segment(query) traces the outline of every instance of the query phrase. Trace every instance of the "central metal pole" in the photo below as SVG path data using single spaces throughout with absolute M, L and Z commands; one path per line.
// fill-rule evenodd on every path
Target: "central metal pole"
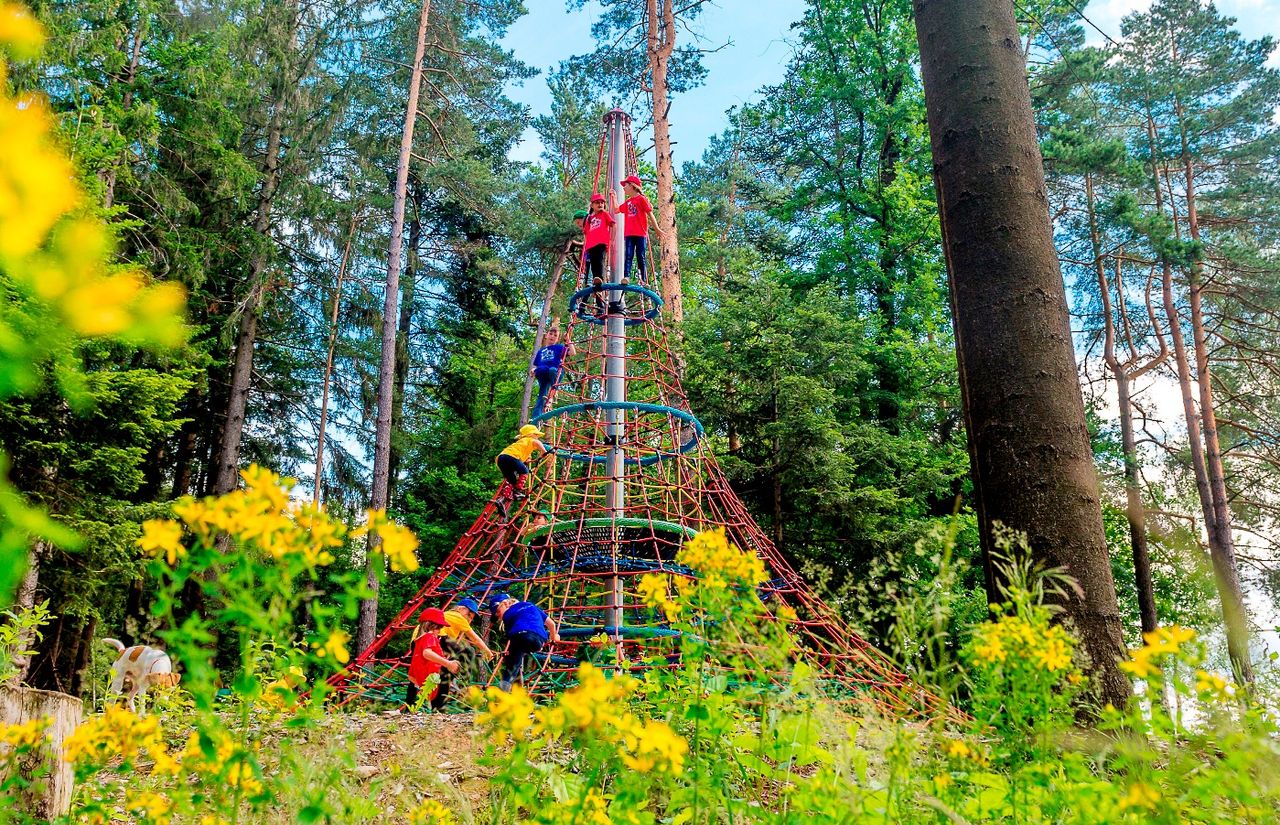
M 623 443 L 626 410 L 611 407 L 607 412 L 607 435 L 609 448 L 607 466 L 609 479 L 607 490 L 608 506 L 615 522 L 611 541 L 615 575 L 611 576 L 607 615 L 616 635 L 621 636 L 624 599 L 621 579 L 617 574 L 616 565 L 619 547 L 619 528 L 615 521 L 625 516 L 624 454 Z M 626 316 L 622 311 L 624 291 L 610 290 L 605 325 L 606 347 L 605 369 L 606 375 L 606 400 L 612 402 L 626 401 Z M 631 117 L 619 109 L 613 109 L 604 117 L 608 140 L 608 168 L 607 185 L 617 204 L 623 201 L 621 182 L 626 174 L 626 147 Z M 615 214 L 616 223 L 613 229 L 609 266 L 609 283 L 619 284 L 623 281 L 624 229 L 622 216 Z

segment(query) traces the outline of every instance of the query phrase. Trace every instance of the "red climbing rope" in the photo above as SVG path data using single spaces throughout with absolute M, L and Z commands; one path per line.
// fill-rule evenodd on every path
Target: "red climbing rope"
M 690 536 L 721 527 L 731 542 L 762 559 L 771 577 L 759 590 L 767 604 L 786 604 L 797 614 L 790 627 L 827 685 L 896 713 L 939 712 L 941 700 L 915 687 L 891 662 L 852 631 L 804 582 L 751 517 L 708 450 L 703 429 L 689 405 L 661 317 L 659 295 L 644 286 L 614 286 L 604 291 L 614 303 L 598 318 L 589 285 L 569 297 L 571 314 L 566 333 L 575 346 L 548 398 L 546 412 L 536 418 L 552 454 L 535 465 L 527 486 L 529 497 L 508 521 L 496 494 L 427 583 L 334 684 L 344 702 L 359 698 L 399 701 L 406 677 L 404 656 L 416 614 L 425 606 L 442 606 L 465 596 L 483 600 L 501 591 L 541 605 L 558 621 L 563 641 L 540 654 L 530 686 L 535 695 L 560 690 L 570 682 L 578 664 L 607 636 L 619 666 L 633 670 L 674 665 L 679 659 L 679 635 L 637 592 L 641 576 L 658 572 L 674 579 L 695 575 L 676 560 L 677 551 Z M 593 186 L 598 186 L 606 157 L 603 137 Z M 629 134 L 625 146 L 631 171 L 638 165 Z M 622 379 L 625 392 L 606 393 L 610 380 Z M 622 351 L 622 374 L 608 374 Z M 490 673 L 471 674 L 473 683 L 489 681 Z M 623 458 L 611 471 L 610 456 Z

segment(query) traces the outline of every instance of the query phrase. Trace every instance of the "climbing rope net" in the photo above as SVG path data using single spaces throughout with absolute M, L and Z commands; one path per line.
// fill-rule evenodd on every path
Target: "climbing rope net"
M 672 666 L 680 661 L 680 634 L 637 591 L 641 576 L 657 573 L 676 579 L 696 576 L 675 558 L 683 543 L 704 530 L 722 528 L 730 542 L 762 559 L 770 578 L 758 590 L 764 605 L 786 604 L 796 614 L 789 626 L 830 695 L 871 700 L 891 712 L 915 713 L 939 708 L 938 700 L 915 687 L 889 660 L 854 633 L 811 590 L 763 533 L 725 479 L 683 390 L 662 318 L 662 297 L 643 283 L 622 283 L 619 259 L 613 256 L 610 279 L 601 287 L 593 287 L 583 271 L 564 305 L 569 320 L 564 339 L 574 343 L 542 412 L 531 421 L 544 430 L 548 455 L 534 465 L 526 487 L 530 497 L 508 517 L 504 516 L 506 490 L 500 488 L 422 589 L 334 683 L 342 702 L 361 698 L 400 702 L 407 680 L 407 653 L 418 613 L 426 606 L 445 606 L 467 595 L 483 603 L 490 594 L 502 592 L 539 605 L 558 622 L 561 641 L 540 651 L 526 685 L 535 696 L 557 692 L 571 684 L 579 662 L 598 658 L 603 646 L 616 666 L 634 670 Z M 615 109 L 607 115 L 595 180 L 608 167 L 611 186 L 637 167 L 626 115 Z M 454 684 L 484 684 L 497 679 L 487 668 L 472 668 Z M 500 650 L 499 629 L 489 628 L 489 645 Z M 625 164 L 613 155 L 625 151 Z M 651 264 L 649 282 L 657 281 Z

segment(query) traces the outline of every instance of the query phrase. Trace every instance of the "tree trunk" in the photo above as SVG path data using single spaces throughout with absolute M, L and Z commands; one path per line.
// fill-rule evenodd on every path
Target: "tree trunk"
M 228 399 L 221 440 L 211 493 L 219 495 L 228 493 L 237 488 L 240 452 L 246 416 L 247 402 L 252 382 L 253 356 L 261 306 L 267 290 L 263 277 L 268 262 L 265 248 L 253 254 L 248 280 L 249 288 L 241 313 L 228 389 Z M 272 205 L 277 188 L 284 102 L 277 98 L 269 121 L 263 182 L 258 201 L 254 226 L 255 233 L 264 239 L 269 239 Z
M 564 248 L 559 255 L 553 268 L 541 312 L 538 326 L 533 347 L 534 354 L 541 348 L 560 281 L 570 253 L 572 242 L 566 244 Z M 526 375 L 520 416 L 519 420 L 523 423 L 529 420 L 531 404 L 532 391 L 535 380 L 531 372 L 526 371 Z
M 1121 425 L 1126 499 L 1126 515 L 1129 527 L 1135 579 L 1142 631 L 1146 633 L 1154 631 L 1158 625 L 1145 522 L 1145 510 L 1142 502 L 1136 441 L 1134 436 L 1128 365 L 1121 362 L 1116 353 L 1116 326 L 1111 304 L 1096 210 L 1092 174 L 1085 174 L 1087 216 L 1096 277 L 1098 282 L 1104 322 L 1104 360 L 1113 374 L 1117 387 L 1117 402 Z M 1120 280 L 1122 261 L 1117 257 L 1117 309 L 1122 317 L 1126 317 L 1125 298 Z
M 427 28 L 431 2 L 423 0 L 420 17 L 397 166 L 382 325 L 382 346 L 379 376 L 374 463 L 370 507 L 374 509 L 385 509 L 388 503 L 389 491 L 390 449 L 399 291 L 399 272 L 401 264 L 407 182 L 420 89 Z M 360 601 L 356 643 L 357 650 L 362 651 L 372 643 L 376 635 L 379 578 L 383 557 L 378 551 L 376 534 L 371 533 L 366 564 L 366 580 L 372 597 Z
M 338 331 L 338 322 L 341 303 L 342 289 L 352 245 L 359 222 L 359 216 L 353 211 L 347 238 L 344 247 L 336 280 L 331 317 L 325 369 L 323 374 L 320 416 L 318 424 L 315 457 L 315 480 L 313 488 L 313 503 L 319 505 L 321 496 L 324 460 L 324 445 L 327 425 L 330 390 Z
M 392 397 L 392 413 L 389 466 L 388 502 L 393 501 L 402 460 L 402 449 L 398 442 L 404 429 L 403 416 L 406 389 L 410 365 L 409 342 L 417 281 L 419 274 L 419 253 L 422 231 L 422 207 L 423 193 L 416 180 L 409 180 L 409 197 L 413 205 L 413 213 L 409 221 L 407 245 L 408 254 L 401 286 L 395 355 L 394 386 Z
M 1082 588 L 1066 595 L 1063 606 L 1081 639 L 1101 699 L 1123 707 L 1131 696 L 1131 686 L 1117 664 L 1125 649 L 1101 517 L 1100 498 L 1075 363 L 1065 292 L 1054 246 L 1043 169 L 1012 5 L 1001 0 L 914 0 L 946 258 L 950 276 L 960 374 L 970 439 L 975 496 L 988 568 L 994 548 L 993 525 L 1000 523 L 1027 533 L 1033 554 L 1048 564 L 1064 567 Z
M 33 817 L 38 821 L 49 821 L 69 813 L 74 783 L 73 765 L 61 758 L 64 742 L 81 723 L 83 716 L 82 702 L 77 698 L 61 693 L 23 688 L 0 687 L 0 725 L 16 725 L 39 719 L 50 719 L 49 743 L 13 766 L 32 785 L 16 794 L 17 810 Z M 9 778 L 4 772 L 9 768 L 0 768 L 0 786 Z
M 672 321 L 678 324 L 683 321 L 683 310 L 674 185 L 674 166 L 669 127 L 670 94 L 668 84 L 668 71 L 676 40 L 673 0 L 647 0 L 647 52 L 651 77 L 651 98 L 657 180 L 657 200 L 656 209 L 659 232 L 661 283 L 661 294 Z
M 48 550 L 48 543 L 41 539 L 36 539 L 28 556 L 28 565 L 14 595 L 13 610 L 18 611 L 30 610 L 35 607 L 41 562 Z M 15 687 L 22 684 L 27 677 L 31 662 L 31 655 L 25 652 L 30 650 L 35 638 L 35 628 L 21 633 L 14 643 L 12 661 L 15 671 L 9 683 Z
M 1189 303 L 1196 362 L 1196 374 L 1205 451 L 1205 461 L 1218 550 L 1214 557 L 1215 575 L 1218 577 L 1229 651 L 1236 677 L 1242 683 L 1252 682 L 1254 678 L 1249 651 L 1249 625 L 1235 554 L 1232 521 L 1217 425 L 1207 338 L 1202 308 L 1203 262 L 1198 256 L 1191 264 L 1189 275 Z M 1178 105 L 1188 231 L 1192 239 L 1198 244 L 1202 243 L 1199 225 L 1194 174 L 1180 104 Z
M 212 486 L 213 494 L 226 494 L 238 486 L 239 461 L 248 399 L 252 383 L 253 357 L 261 308 L 268 291 L 264 276 L 267 268 L 272 208 L 280 180 L 280 157 L 285 116 L 293 109 L 299 87 L 286 76 L 289 60 L 285 59 L 274 87 L 267 130 L 262 186 L 259 194 L 253 231 L 262 239 L 262 244 L 252 257 L 248 279 L 249 291 L 244 301 L 236 341 L 228 393 L 227 408 Z M 295 49 L 301 19 L 296 0 L 287 5 L 291 20 L 286 49 Z

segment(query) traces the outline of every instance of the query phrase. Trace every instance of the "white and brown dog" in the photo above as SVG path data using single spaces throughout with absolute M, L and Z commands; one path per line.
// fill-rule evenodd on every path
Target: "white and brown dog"
M 126 646 L 115 638 L 104 638 L 103 642 L 117 649 L 119 656 L 112 666 L 113 676 L 109 692 L 114 695 L 123 695 L 130 710 L 136 710 L 135 701 L 138 696 L 144 694 L 150 686 L 172 687 L 177 685 L 181 677 L 174 672 L 171 659 L 163 650 L 145 645 Z

